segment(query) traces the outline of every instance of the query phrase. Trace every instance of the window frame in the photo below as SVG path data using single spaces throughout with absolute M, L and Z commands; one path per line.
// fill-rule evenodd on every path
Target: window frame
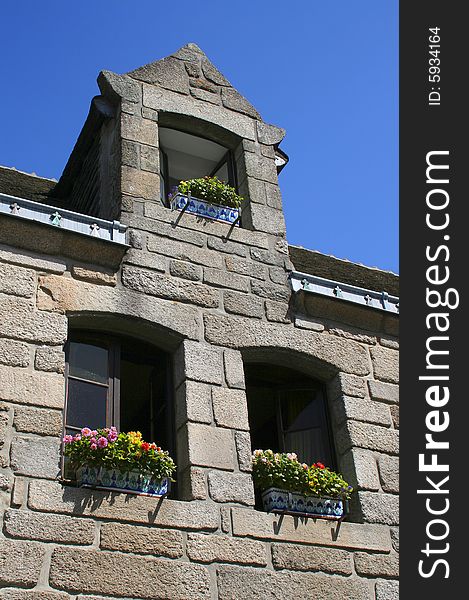
M 107 385 L 106 404 L 106 422 L 104 427 L 116 426 L 120 430 L 121 391 L 120 387 L 122 352 L 123 345 L 128 344 L 127 349 L 138 348 L 139 344 L 145 347 L 154 349 L 155 355 L 160 353 L 164 358 L 165 385 L 164 406 L 166 410 L 165 426 L 168 443 L 166 448 L 170 453 L 175 451 L 175 428 L 174 407 L 172 387 L 172 362 L 169 354 L 150 343 L 126 336 L 110 335 L 104 332 L 85 330 L 71 330 L 65 345 L 65 399 L 63 417 L 63 431 L 71 430 L 79 432 L 82 428 L 66 424 L 69 400 L 69 380 L 81 381 L 102 387 Z M 108 349 L 108 384 L 104 384 L 70 374 L 70 346 L 72 342 L 95 344 Z M 151 400 L 151 406 L 155 403 Z

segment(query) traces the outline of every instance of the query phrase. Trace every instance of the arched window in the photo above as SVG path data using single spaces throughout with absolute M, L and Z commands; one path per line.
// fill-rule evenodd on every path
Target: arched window
M 271 449 L 275 452 L 295 452 L 301 461 L 311 464 L 318 461 L 336 469 L 335 453 L 333 446 L 326 403 L 325 388 L 321 383 L 291 369 L 265 364 L 245 364 L 246 386 L 252 449 Z
M 144 439 L 154 441 L 171 452 L 173 449 L 172 420 L 172 404 L 170 400 L 170 361 L 168 355 L 150 345 L 123 337 L 114 337 L 98 333 L 80 331 L 71 333 L 66 348 L 66 390 L 65 427 L 66 433 L 74 434 L 85 425 L 93 429 L 114 426 L 121 431 L 141 431 Z
M 187 133 L 176 129 L 159 126 L 161 194 L 161 200 L 166 206 L 168 196 L 174 187 L 184 180 L 195 178 L 201 178 L 205 176 L 216 176 L 222 181 L 236 188 L 235 173 L 233 154 L 230 149 L 220 144 L 200 136 Z

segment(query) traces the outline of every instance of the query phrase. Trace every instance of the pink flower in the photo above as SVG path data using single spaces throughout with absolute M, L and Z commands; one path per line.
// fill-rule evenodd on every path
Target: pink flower
M 92 436 L 95 437 L 98 435 L 98 431 L 96 430 L 92 430 L 91 433 Z
M 67 444 L 68 443 L 70 443 L 74 441 L 74 439 L 72 435 L 65 435 L 63 438 L 63 442 Z
M 75 435 L 73 439 L 75 441 L 80 441 L 82 437 L 81 434 L 80 435 L 79 433 Z
M 96 450 L 97 448 L 97 444 L 95 443 L 91 443 L 90 446 L 91 450 Z
M 104 437 L 100 437 L 97 442 L 98 447 L 101 448 L 105 448 L 108 444 L 108 440 Z
M 89 427 L 84 427 L 83 429 L 82 427 L 81 434 L 85 437 L 90 437 L 91 435 L 91 429 L 87 428 Z
M 107 437 L 110 442 L 114 442 L 117 440 L 118 434 L 116 429 L 112 427 L 107 436 Z

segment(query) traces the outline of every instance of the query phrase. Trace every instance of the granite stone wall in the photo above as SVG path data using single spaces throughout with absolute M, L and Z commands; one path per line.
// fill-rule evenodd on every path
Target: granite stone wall
M 102 94 L 113 104 L 120 131 L 112 156 L 123 158 L 113 190 L 121 190 L 120 220 L 128 226 L 129 247 L 119 268 L 98 267 L 92 253 L 79 259 L 0 245 L 0 598 L 16 600 L 115 599 L 237 599 L 290 598 L 388 600 L 398 598 L 398 434 L 399 422 L 397 317 L 304 293 L 293 294 L 287 279 L 291 267 L 273 153 L 284 132 L 266 123 L 192 44 L 171 57 L 122 76 L 104 72 L 99 78 Z M 154 344 L 172 356 L 178 490 L 163 500 L 80 489 L 62 484 L 59 476 L 64 397 L 64 346 L 70 329 L 90 328 L 126 335 Z M 356 489 L 349 520 L 340 523 L 273 515 L 256 510 L 250 468 L 251 447 L 243 365 L 254 362 L 291 367 L 325 383 L 339 468 Z M 241 228 L 173 212 L 159 203 L 158 123 L 181 117 L 196 129 L 203 120 L 215 136 L 225 136 L 236 152 L 239 184 L 247 199 Z

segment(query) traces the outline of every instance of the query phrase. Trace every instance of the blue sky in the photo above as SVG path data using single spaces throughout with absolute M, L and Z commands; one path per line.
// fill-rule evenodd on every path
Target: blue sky
M 108 0 L 83 0 L 74 3 L 55 0 L 4 0 L 1 11 L 2 33 L 0 115 L 0 164 L 58 179 L 86 118 L 91 98 L 99 92 L 95 79 L 102 68 L 122 73 L 168 55 L 189 41 L 196 42 L 232 83 L 258 109 L 265 121 L 284 127 L 288 133 L 281 146 L 291 160 L 280 176 L 289 243 L 398 273 L 398 0 L 359 0 L 266 2 L 240 1 L 171 2 Z

